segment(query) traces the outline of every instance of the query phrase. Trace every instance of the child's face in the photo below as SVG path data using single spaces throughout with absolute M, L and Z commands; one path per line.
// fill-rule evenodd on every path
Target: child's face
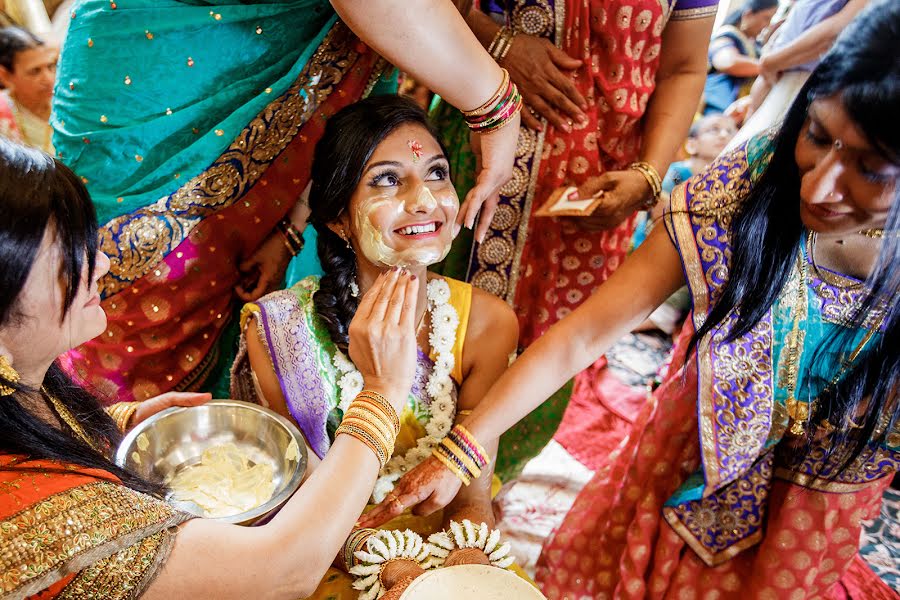
M 720 115 L 704 117 L 699 125 L 697 135 L 688 141 L 687 150 L 693 156 L 706 160 L 712 160 L 718 156 L 737 133 L 737 129 L 731 118 Z

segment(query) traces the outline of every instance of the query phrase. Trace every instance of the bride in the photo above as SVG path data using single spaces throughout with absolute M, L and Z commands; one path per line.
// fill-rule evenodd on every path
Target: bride
M 517 341 L 517 321 L 511 309 L 501 300 L 468 284 L 429 273 L 427 267 L 445 258 L 455 233 L 459 201 L 452 183 L 445 151 L 422 110 L 406 99 L 383 95 L 353 104 L 330 118 L 315 151 L 309 200 L 311 218 L 318 234 L 318 253 L 325 275 L 312 276 L 243 308 L 241 349 L 233 368 L 232 391 L 235 398 L 257 401 L 296 421 L 307 442 L 312 473 L 329 449 L 350 403 L 362 389 L 362 376 L 347 356 L 350 323 L 362 297 L 382 273 L 403 269 L 421 282 L 415 312 L 417 352 L 407 358 L 416 364 L 416 376 L 400 421 L 400 431 L 392 454 L 380 472 L 371 500 L 400 502 L 391 494 L 395 480 L 427 458 L 459 419 L 471 411 L 506 368 Z M 490 505 L 492 477 L 480 477 L 462 489 L 446 510 L 427 519 L 407 513 L 387 525 L 388 529 L 410 529 L 426 537 L 451 521 L 494 524 Z M 351 596 L 347 574 L 334 571 L 326 575 L 314 598 Z M 490 562 L 485 552 L 458 550 L 447 557 L 448 563 Z M 398 564 L 384 570 L 385 585 L 416 571 L 413 564 Z M 491 464 L 481 470 L 490 473 Z

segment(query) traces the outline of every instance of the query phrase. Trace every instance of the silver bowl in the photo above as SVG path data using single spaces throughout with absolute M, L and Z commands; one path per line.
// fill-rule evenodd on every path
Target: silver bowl
M 125 436 L 115 455 L 115 463 L 151 480 L 164 481 L 185 468 L 199 462 L 203 452 L 209 447 L 232 442 L 255 464 L 270 464 L 274 470 L 275 492 L 269 501 L 249 511 L 227 517 L 220 517 L 217 521 L 247 525 L 257 523 L 276 511 L 299 487 L 307 466 L 306 443 L 295 425 L 275 412 L 254 404 L 232 400 L 214 400 L 200 406 L 172 408 L 162 411 L 140 423 Z M 299 448 L 298 459 L 287 459 L 286 452 L 293 439 Z M 190 503 L 178 507 L 203 517 L 202 509 Z M 138 445 L 138 437 L 145 448 L 141 450 Z

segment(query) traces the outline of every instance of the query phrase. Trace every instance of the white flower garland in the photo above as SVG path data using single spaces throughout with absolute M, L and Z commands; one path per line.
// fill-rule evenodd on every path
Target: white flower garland
M 426 435 L 418 440 L 416 445 L 404 454 L 392 457 L 381 470 L 372 495 L 373 502 L 379 503 L 394 489 L 394 484 L 400 477 L 423 461 L 452 428 L 456 405 L 452 397 L 453 385 L 451 374 L 455 366 L 455 359 L 452 352 L 459 323 L 458 313 L 450 303 L 450 287 L 444 279 L 438 277 L 427 284 L 427 309 L 431 314 L 431 327 L 429 342 L 436 357 L 435 364 L 426 386 L 426 390 L 432 400 L 430 407 L 431 416 L 425 426 Z M 337 350 L 332 361 L 337 373 L 337 384 L 340 390 L 339 407 L 345 414 L 352 401 L 363 388 L 363 377 L 343 352 Z
M 366 540 L 366 550 L 356 551 L 354 555 L 361 563 L 350 569 L 350 573 L 358 578 L 352 584 L 353 588 L 360 591 L 359 600 L 372 600 L 379 598 L 385 594 L 380 578 L 382 568 L 388 561 L 402 559 L 411 560 L 425 568 L 429 561 L 431 547 L 416 533 L 408 529 L 404 531 L 388 530 L 379 530 Z
M 447 557 L 453 550 L 467 548 L 475 548 L 483 551 L 493 567 L 505 569 L 512 565 L 515 559 L 510 553 L 511 547 L 509 543 L 500 543 L 500 529 L 490 530 L 485 522 L 477 526 L 467 518 L 463 522 L 451 521 L 449 529 L 433 534 L 428 538 L 429 552 L 431 556 L 428 563 L 428 568 L 438 568 L 442 567 Z

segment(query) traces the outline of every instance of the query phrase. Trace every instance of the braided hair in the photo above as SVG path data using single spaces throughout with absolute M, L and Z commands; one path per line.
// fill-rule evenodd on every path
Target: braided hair
M 313 299 L 316 310 L 329 332 L 332 341 L 344 351 L 349 343 L 348 330 L 350 322 L 358 307 L 358 299 L 353 294 L 357 273 L 356 255 L 349 242 L 331 230 L 327 225 L 338 219 L 347 209 L 365 170 L 365 166 L 380 143 L 396 129 L 405 124 L 421 125 L 440 143 L 439 136 L 422 109 L 410 100 L 397 96 L 379 96 L 366 99 L 348 106 L 338 112 L 328 120 L 322 137 L 316 145 L 311 171 L 312 181 L 309 198 L 311 212 L 310 219 L 318 234 L 317 252 L 324 273 Z

